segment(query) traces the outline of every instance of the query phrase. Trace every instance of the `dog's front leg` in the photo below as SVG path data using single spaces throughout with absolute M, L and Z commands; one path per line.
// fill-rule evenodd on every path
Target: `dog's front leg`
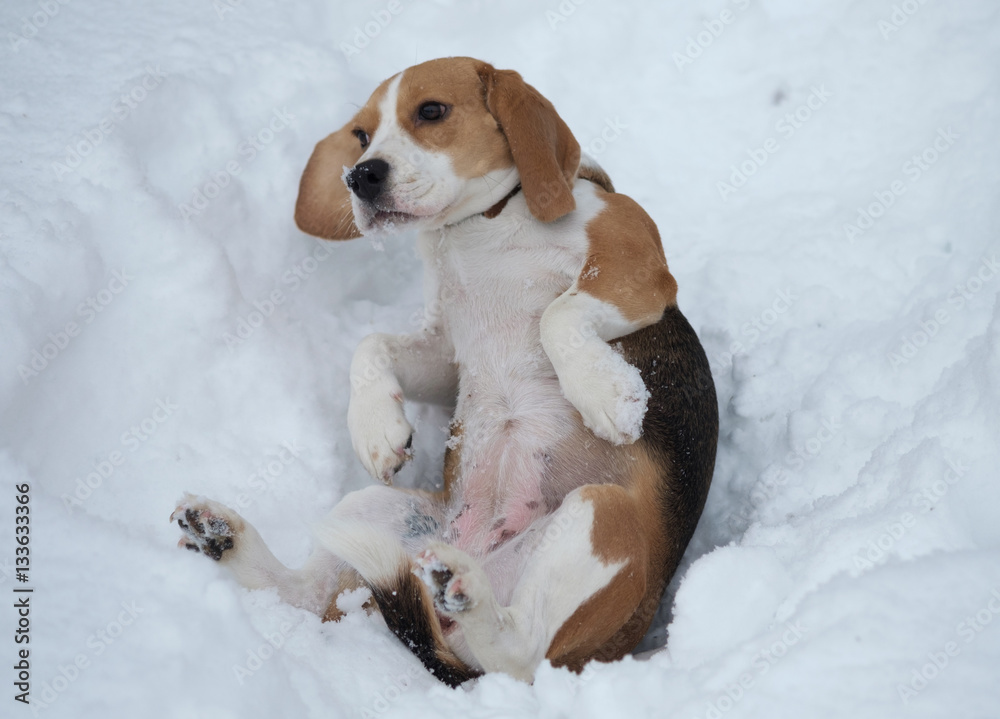
M 635 441 L 640 435 L 649 395 L 639 371 L 608 343 L 650 324 L 627 320 L 615 305 L 579 290 L 574 285 L 547 308 L 541 319 L 541 338 L 543 346 L 556 371 L 563 395 L 581 414 L 584 424 L 597 436 L 617 444 L 627 444 Z
M 348 425 L 355 452 L 369 473 L 375 478 L 387 483 L 409 458 L 412 429 L 403 412 L 403 398 L 444 405 L 453 402 L 457 393 L 458 375 L 454 360 L 454 352 L 442 332 L 423 331 L 409 335 L 372 334 L 364 339 L 355 352 L 351 369 L 351 396 L 348 414 Z

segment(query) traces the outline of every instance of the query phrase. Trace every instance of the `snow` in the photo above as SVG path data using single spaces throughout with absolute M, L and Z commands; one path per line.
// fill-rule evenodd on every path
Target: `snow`
M 0 585 L 13 586 L 14 484 L 31 484 L 31 707 L 12 708 L 15 611 L 2 609 L 4 716 L 99 717 L 607 717 L 995 717 L 1000 711 L 1000 520 L 1000 276 L 1000 9 L 994 1 L 714 0 L 696 3 L 378 1 L 346 3 L 237 0 L 136 3 L 9 0 L 1 10 L 0 149 L 0 334 L 0 470 L 5 480 Z M 325 246 L 297 232 L 291 217 L 299 176 L 314 143 L 343 123 L 380 80 L 416 61 L 460 53 L 516 69 L 552 100 L 586 149 L 657 221 L 684 310 L 710 356 L 722 414 L 718 463 L 704 518 L 663 607 L 671 638 L 663 651 L 574 674 L 544 665 L 531 686 L 494 674 L 454 691 L 435 681 L 353 594 L 342 601 L 349 614 L 335 625 L 281 603 L 273 591 L 245 592 L 211 562 L 175 547 L 180 532 L 166 521 L 184 490 L 239 506 L 284 562 L 297 566 L 309 553 L 308 529 L 348 491 L 369 485 L 346 432 L 349 362 L 359 339 L 373 331 L 405 332 L 421 314 L 420 273 L 411 236 Z M 418 435 L 415 460 L 401 481 L 432 473 L 440 459 L 449 418 L 433 410 L 410 408 Z

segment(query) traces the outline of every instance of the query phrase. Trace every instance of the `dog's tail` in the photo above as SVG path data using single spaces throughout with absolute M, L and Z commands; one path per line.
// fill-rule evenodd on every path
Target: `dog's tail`
M 397 539 L 376 531 L 371 525 L 361 522 L 344 521 L 319 528 L 315 537 L 324 547 L 353 566 L 370 588 L 375 602 L 389 628 L 421 661 L 428 670 L 444 683 L 454 687 L 481 674 L 461 661 L 447 645 L 428 589 L 412 572 L 412 562 Z
M 593 157 L 585 152 L 581 154 L 581 161 L 577 172 L 577 176 L 590 181 L 598 185 L 610 193 L 614 193 L 615 189 L 609 175 L 597 162 Z

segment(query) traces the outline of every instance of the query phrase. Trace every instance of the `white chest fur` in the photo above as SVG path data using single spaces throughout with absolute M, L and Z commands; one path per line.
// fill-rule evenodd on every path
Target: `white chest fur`
M 542 347 L 539 324 L 544 310 L 573 284 L 585 262 L 588 249 L 585 225 L 604 206 L 589 182 L 580 181 L 576 189 L 577 211 L 546 225 L 532 218 L 521 195 L 514 195 L 501 215 L 490 220 L 481 215 L 420 237 L 430 293 L 440 310 L 440 327 L 453 345 L 460 378 L 456 420 L 461 426 L 461 459 L 457 480 L 450 540 L 470 551 L 482 554 L 521 530 L 546 511 L 539 487 L 545 469 L 547 452 L 573 430 L 573 407 L 562 395 L 553 365 Z

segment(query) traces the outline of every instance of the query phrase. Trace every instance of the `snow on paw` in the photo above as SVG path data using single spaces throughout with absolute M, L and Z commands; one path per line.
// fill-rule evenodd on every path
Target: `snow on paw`
M 224 505 L 189 494 L 186 494 L 178 506 L 171 515 L 170 522 L 176 521 L 184 534 L 177 546 L 201 553 L 217 561 L 234 548 L 244 525 L 241 517 Z
M 414 562 L 413 573 L 430 589 L 436 608 L 444 614 L 460 614 L 476 607 L 483 597 L 482 593 L 488 586 L 485 575 L 480 567 L 465 552 L 446 544 L 435 542 L 416 556 Z
M 402 395 L 399 391 L 377 395 L 369 393 L 352 394 L 348 412 L 348 426 L 355 453 L 371 475 L 387 484 L 411 457 L 412 429 L 402 410 Z
M 560 376 L 560 382 L 564 395 L 579 411 L 586 427 L 599 437 L 618 445 L 634 443 L 641 435 L 643 421 L 650 395 L 638 370 L 617 353 L 609 348 L 610 354 L 588 367 L 577 364 Z

